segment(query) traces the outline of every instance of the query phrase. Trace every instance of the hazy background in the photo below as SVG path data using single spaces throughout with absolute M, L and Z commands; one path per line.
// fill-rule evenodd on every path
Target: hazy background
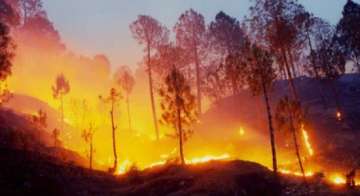
M 179 15 L 189 8 L 192 8 L 202 13 L 205 17 L 207 22 L 211 21 L 220 10 L 224 11 L 230 15 L 236 17 L 241 20 L 247 13 L 250 5 L 250 0 L 148 0 L 46 0 L 43 4 L 48 13 L 49 17 L 59 31 L 63 40 L 69 49 L 91 56 L 101 53 L 106 54 L 110 59 L 112 66 L 124 65 L 128 65 L 134 68 L 140 60 L 142 49 L 132 37 L 128 27 L 131 22 L 135 20 L 138 14 L 146 14 L 151 15 L 170 28 L 175 24 Z M 327 20 L 332 24 L 336 24 L 340 17 L 342 9 L 347 0 L 299 0 L 305 7 L 316 15 Z M 360 0 L 355 0 L 356 2 L 360 2 Z

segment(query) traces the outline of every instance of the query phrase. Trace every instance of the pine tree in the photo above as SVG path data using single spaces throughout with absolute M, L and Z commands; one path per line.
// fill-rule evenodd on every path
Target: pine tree
M 174 137 L 178 138 L 179 144 L 179 155 L 182 165 L 186 164 L 185 162 L 183 146 L 185 141 L 190 137 L 193 132 L 192 126 L 196 121 L 197 117 L 195 96 L 191 94 L 191 89 L 183 74 L 181 73 L 174 67 L 170 74 L 165 78 L 164 85 L 159 91 L 159 93 L 162 99 L 161 102 L 162 114 L 161 123 L 171 126 L 175 129 Z

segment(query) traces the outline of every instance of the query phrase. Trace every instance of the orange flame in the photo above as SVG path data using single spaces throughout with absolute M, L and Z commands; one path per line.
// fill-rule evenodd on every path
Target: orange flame
M 341 121 L 342 119 L 342 113 L 339 111 L 336 112 L 336 117 L 338 121 Z
M 278 171 L 282 174 L 289 175 L 298 176 L 300 176 L 298 177 L 303 176 L 301 172 L 293 171 L 285 169 L 281 169 Z M 305 173 L 305 177 L 310 177 L 314 175 L 315 174 L 311 171 L 306 171 Z
M 346 183 L 346 181 L 345 177 L 339 174 L 332 174 L 330 177 L 330 181 L 335 184 L 338 185 L 342 185 Z
M 313 156 L 314 155 L 314 151 L 310 142 L 309 136 L 307 131 L 305 129 L 304 124 L 302 124 L 301 127 L 303 137 L 306 148 L 309 155 L 309 156 Z

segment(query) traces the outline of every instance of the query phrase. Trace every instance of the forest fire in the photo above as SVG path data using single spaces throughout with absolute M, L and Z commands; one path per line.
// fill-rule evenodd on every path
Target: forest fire
M 360 131 L 359 111 L 360 61 L 360 5 L 353 0 L 343 1 L 327 15 L 318 13 L 317 4 L 298 0 L 252 0 L 244 4 L 240 1 L 235 2 L 237 8 L 247 5 L 248 9 L 233 10 L 227 3 L 215 14 L 213 1 L 205 4 L 191 2 L 183 6 L 171 7 L 172 2 L 153 1 L 150 6 L 145 0 L 127 2 L 111 1 L 106 4 L 91 3 L 84 9 L 84 2 L 71 3 L 71 11 L 78 20 L 68 20 L 69 15 L 57 10 L 68 10 L 70 1 L 20 0 L 0 0 L 0 98 L 0 149 L 11 155 L 0 159 L 16 172 L 4 170 L 8 180 L 0 189 L 1 196 L 3 187 L 19 187 L 20 192 L 32 193 L 35 186 L 65 190 L 61 183 L 80 177 L 71 187 L 87 187 L 87 183 L 100 186 L 109 180 L 108 187 L 116 187 L 115 193 L 128 190 L 157 195 L 177 195 L 195 190 L 222 191 L 219 195 L 233 195 L 254 191 L 278 191 L 276 186 L 283 180 L 289 190 L 296 189 L 295 193 L 315 193 L 315 183 L 319 182 L 327 189 L 343 187 L 345 191 L 360 191 L 360 178 L 357 174 L 360 160 L 358 138 Z M 93 190 L 84 195 L 101 195 L 104 190 Z M 157 187 L 169 182 L 167 193 Z M 243 16 L 242 19 L 227 14 L 228 10 Z M 129 11 L 120 13 L 115 7 L 127 7 Z M 163 22 L 147 14 L 143 11 L 155 13 Z M 145 176 L 160 171 L 161 175 Z M 131 174 L 141 172 L 134 179 Z M 171 11 L 163 13 L 165 7 Z M 280 178 L 266 178 L 273 175 Z M 143 182 L 141 187 L 135 181 Z M 267 184 L 266 190 L 259 190 Z
M 186 164 L 189 165 L 194 165 L 201 164 L 213 161 L 230 160 L 230 155 L 226 153 L 218 156 L 212 155 L 208 155 L 200 157 L 196 157 L 189 159 L 186 160 Z M 115 175 L 121 175 L 126 174 L 126 172 L 130 169 L 132 165 L 130 161 L 126 160 L 122 162 L 115 173 Z M 165 165 L 168 162 L 165 160 L 161 161 L 158 161 L 150 164 L 141 169 L 145 169 L 152 168 Z
M 309 156 L 313 156 L 314 155 L 314 151 L 311 144 L 308 133 L 305 129 L 305 125 L 303 123 L 301 126 L 301 130 L 303 137 L 306 148 L 309 155 Z
M 346 182 L 345 176 L 344 178 L 342 175 L 338 174 L 332 174 L 329 179 L 330 181 L 331 182 L 337 185 L 344 185 Z
M 280 169 L 279 171 L 281 174 L 290 175 L 301 177 L 304 175 L 301 172 L 293 171 L 285 169 Z M 310 171 L 306 171 L 305 173 L 305 177 L 310 177 L 314 175 L 314 172 Z

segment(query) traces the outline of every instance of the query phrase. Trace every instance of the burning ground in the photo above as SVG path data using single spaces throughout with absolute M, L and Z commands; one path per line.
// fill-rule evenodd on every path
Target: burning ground
M 359 166 L 360 101 L 359 20 L 360 5 L 348 0 L 343 9 L 342 17 L 336 26 L 316 16 L 295 0 L 270 1 L 254 0 L 245 21 L 240 21 L 221 11 L 208 24 L 203 15 L 191 8 L 183 13 L 173 27 L 173 31 L 151 16 L 139 14 L 127 28 L 143 50 L 143 56 L 138 56 L 139 66 L 113 65 L 105 54 L 87 56 L 69 49 L 48 16 L 41 0 L 0 0 L 0 152 L 0 191 L 5 195 L 43 194 L 48 195 L 282 195 L 342 195 L 357 194 L 360 186 L 360 178 L 356 172 Z
M 59 148 L 47 147 L 46 140 L 47 136 L 41 128 L 34 126 L 25 117 L 6 110 L 0 110 L 0 118 L 4 123 L 0 126 L 3 131 L 0 138 L 1 166 L 0 175 L 1 195 L 120 195 L 215 195 L 278 195 L 278 184 L 270 170 L 265 167 L 253 162 L 224 160 L 211 161 L 211 157 L 207 160 L 194 162 L 184 167 L 170 162 L 160 165 L 155 165 L 140 172 L 135 166 L 128 170 L 126 174 L 115 176 L 106 172 L 91 170 L 84 168 L 84 160 L 77 153 Z M 349 191 L 344 187 L 326 183 L 318 176 L 307 177 L 307 186 L 303 185 L 302 178 L 291 175 L 281 175 L 281 185 L 283 189 L 282 195 L 302 195 L 309 193 L 316 195 L 344 195 L 357 194 L 356 190 Z M 12 126 L 15 121 L 17 126 Z M 26 130 L 26 133 L 18 130 Z M 43 133 L 43 137 L 37 137 Z
M 154 157 L 152 161 L 138 165 L 130 159 L 121 159 L 120 165 L 117 171 L 117 176 L 110 175 L 106 172 L 93 172 L 83 168 L 88 166 L 86 159 L 71 151 L 67 153 L 61 148 L 54 148 L 52 134 L 37 124 L 33 122 L 30 114 L 17 114 L 8 110 L 1 110 L 2 130 L 6 130 L 2 136 L 2 146 L 4 167 L 2 175 L 6 179 L 3 191 L 9 195 L 37 192 L 40 185 L 48 182 L 49 194 L 55 191 L 62 195 L 110 194 L 133 195 L 159 194 L 163 195 L 170 194 L 178 195 L 201 194 L 229 195 L 242 193 L 258 195 L 264 193 L 275 196 L 277 184 L 269 169 L 271 168 L 266 128 L 266 124 L 258 123 L 263 120 L 253 108 L 262 109 L 261 100 L 253 99 L 249 92 L 241 95 L 223 100 L 205 114 L 197 128 L 198 132 L 194 136 L 185 146 L 188 167 L 184 168 L 173 164 L 177 155 L 175 146 L 173 152 L 169 151 L 167 145 L 174 143 L 173 139 L 163 138 L 160 142 L 152 141 L 163 148 L 163 152 L 158 151 L 160 157 Z M 347 144 L 355 143 L 358 126 L 353 120 L 356 115 L 356 101 L 347 100 L 343 115 L 347 117 L 341 122 L 334 121 L 334 114 L 333 103 L 329 102 L 330 109 L 326 110 L 317 102 L 319 98 L 305 95 L 301 98 L 309 109 L 309 115 L 312 119 L 307 122 L 306 134 L 301 139 L 301 146 L 306 174 L 310 189 L 303 184 L 301 175 L 291 143 L 280 132 L 277 138 L 279 151 L 280 174 L 282 172 L 282 184 L 286 194 L 292 195 L 297 194 L 302 195 L 304 190 L 324 195 L 335 194 L 350 194 L 343 188 L 346 180 L 345 175 L 352 169 L 354 161 L 350 157 L 356 157 L 358 147 Z M 35 111 L 38 107 L 48 112 L 49 127 L 58 114 L 47 105 L 30 97 L 16 95 L 6 106 L 18 111 Z M 353 96 L 353 100 L 357 100 L 356 88 L 353 86 L 357 76 L 349 75 L 341 79 L 338 84 L 344 99 L 349 92 Z M 296 81 L 300 90 L 308 85 L 315 89 L 319 86 L 316 82 L 307 78 Z M 288 89 L 281 87 L 281 81 L 275 89 L 273 96 L 275 99 Z M 234 110 L 229 103 L 234 100 L 245 103 L 248 108 L 242 107 Z M 96 168 L 106 170 L 95 158 Z M 137 148 L 137 153 L 144 153 L 143 148 Z M 236 159 L 248 160 L 253 162 L 236 161 Z M 97 187 L 91 189 L 81 187 Z M 157 151 L 154 149 L 146 149 L 150 151 Z M 10 192 L 17 189 L 19 192 Z M 58 173 L 53 177 L 52 173 Z M 11 187 L 22 187 L 16 189 Z

